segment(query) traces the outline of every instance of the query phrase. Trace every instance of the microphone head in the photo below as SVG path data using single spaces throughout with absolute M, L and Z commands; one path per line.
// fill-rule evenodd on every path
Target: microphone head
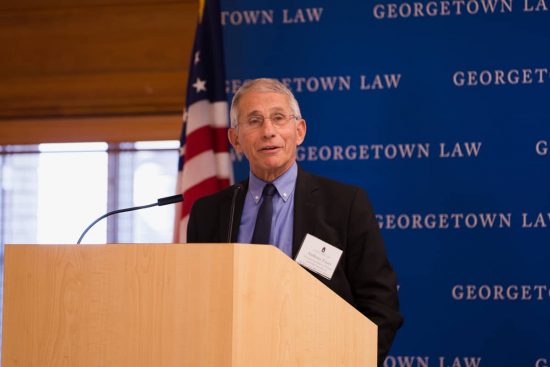
M 177 194 L 179 195 L 175 195 L 158 199 L 157 201 L 157 205 L 160 206 L 172 204 L 180 202 L 184 201 L 183 200 L 183 195 L 181 194 Z

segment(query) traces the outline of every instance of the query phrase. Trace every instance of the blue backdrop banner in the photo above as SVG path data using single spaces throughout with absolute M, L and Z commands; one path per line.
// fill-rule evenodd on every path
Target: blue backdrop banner
M 222 0 L 222 16 L 227 74 L 226 88 L 230 98 L 245 80 L 260 77 L 277 77 L 296 94 L 308 126 L 307 138 L 298 151 L 298 161 L 306 170 L 365 188 L 373 202 L 391 261 L 398 275 L 400 300 L 405 321 L 384 366 L 474 367 L 519 366 L 548 367 L 550 363 L 550 128 L 550 0 L 349 1 Z M 248 165 L 241 156 L 234 160 L 237 181 L 248 175 Z

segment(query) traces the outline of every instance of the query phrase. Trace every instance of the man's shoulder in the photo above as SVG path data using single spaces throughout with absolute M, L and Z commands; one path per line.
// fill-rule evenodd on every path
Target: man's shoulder
M 207 195 L 200 198 L 195 201 L 194 206 L 204 206 L 209 207 L 217 205 L 227 200 L 231 200 L 232 197 L 238 185 L 233 185 L 226 188 L 216 192 L 212 194 Z

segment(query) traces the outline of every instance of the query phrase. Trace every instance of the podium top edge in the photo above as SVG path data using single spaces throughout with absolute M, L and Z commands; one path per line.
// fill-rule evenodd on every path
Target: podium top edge
M 85 248 L 114 247 L 139 246 L 143 247 L 148 246 L 158 247 L 171 246 L 232 246 L 236 247 L 247 246 L 270 247 L 276 248 L 277 247 L 267 244 L 265 245 L 241 243 L 118 243 L 84 244 L 64 243 L 50 244 L 52 243 L 43 244 L 37 243 L 33 244 L 23 243 L 11 243 L 3 245 L 6 247 L 15 247 L 19 248 L 24 247 L 41 247 L 45 248 L 50 247 L 68 247 Z

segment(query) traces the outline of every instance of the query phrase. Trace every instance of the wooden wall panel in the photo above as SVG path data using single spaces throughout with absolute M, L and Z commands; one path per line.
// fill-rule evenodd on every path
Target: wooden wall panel
M 33 10 L 42 9 L 78 8 L 110 5 L 116 4 L 121 5 L 158 4 L 181 3 L 198 3 L 197 1 L 189 0 L 187 1 L 183 0 L 130 0 L 126 1 L 116 0 L 15 0 L 4 0 L 0 5 L 0 11 L 13 10 L 24 10 L 29 9 Z
M 97 117 L 88 121 L 96 121 L 102 116 L 153 114 L 180 116 L 184 100 L 188 65 L 197 16 L 197 0 L 164 1 L 156 0 L 134 0 L 127 2 L 112 0 L 19 0 L 8 0 L 0 5 L 0 137 L 1 143 L 23 141 L 13 129 L 14 120 L 22 119 L 26 122 L 20 126 L 29 126 L 29 121 L 58 118 L 61 123 L 68 123 L 76 117 Z M 164 135 L 173 135 L 173 125 Z M 40 128 L 41 124 L 33 124 L 34 128 Z M 177 139 L 179 133 L 172 138 Z

